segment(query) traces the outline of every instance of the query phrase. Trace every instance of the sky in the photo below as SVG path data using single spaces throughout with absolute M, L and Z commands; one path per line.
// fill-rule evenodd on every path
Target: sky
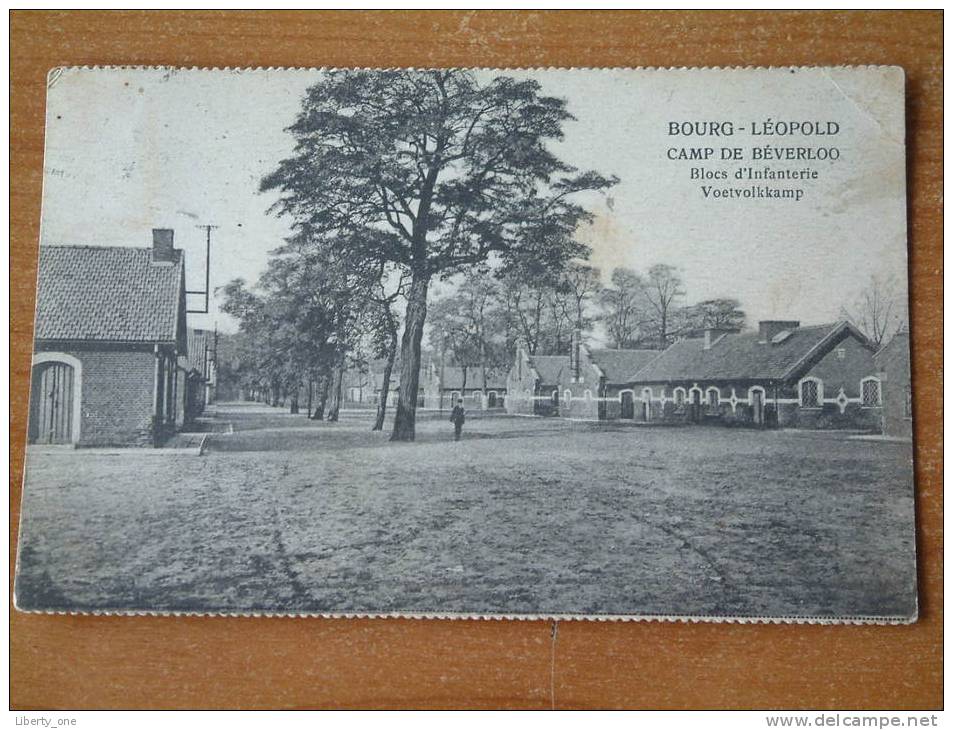
M 606 194 L 584 199 L 596 220 L 578 232 L 607 281 L 614 266 L 645 270 L 656 262 L 678 266 L 690 302 L 721 296 L 739 298 L 750 322 L 773 318 L 819 323 L 836 320 L 842 306 L 854 300 L 872 275 L 891 276 L 906 287 L 906 220 L 902 75 L 898 69 L 867 67 L 862 69 L 686 70 L 555 70 L 505 71 L 506 75 L 538 79 L 545 94 L 565 98 L 576 120 L 565 125 L 565 138 L 552 146 L 558 156 L 575 166 L 617 176 L 621 182 Z M 276 197 L 258 192 L 259 181 L 292 151 L 293 140 L 285 130 L 294 120 L 306 89 L 322 77 L 321 70 L 188 70 L 111 68 L 66 70 L 51 74 L 48 96 L 41 244 L 151 246 L 151 228 L 174 228 L 176 245 L 186 251 L 188 289 L 204 288 L 206 225 L 213 225 L 210 275 L 212 290 L 239 276 L 253 283 L 288 230 L 288 222 L 268 212 Z M 802 201 L 706 199 L 688 173 L 694 165 L 731 172 L 740 165 L 762 168 L 767 164 L 775 169 L 813 166 L 820 179 L 798 184 L 806 191 Z M 698 162 L 668 160 L 669 148 L 739 146 L 749 155 L 753 143 L 781 145 L 837 146 L 841 159 L 833 163 Z M 836 137 L 671 137 L 670 121 L 731 121 L 737 124 L 767 120 L 835 120 L 841 129 Z M 210 315 L 190 315 L 190 326 L 235 329 L 214 295 Z M 716 187 L 762 184 L 790 186 L 794 183 L 716 183 Z M 487 80 L 502 72 L 478 71 Z M 201 306 L 201 297 L 193 297 L 189 306 Z

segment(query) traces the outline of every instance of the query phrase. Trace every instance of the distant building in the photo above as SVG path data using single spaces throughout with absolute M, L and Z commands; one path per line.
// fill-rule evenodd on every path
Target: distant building
M 849 428 L 879 430 L 881 426 L 882 392 L 871 342 L 849 322 L 803 327 L 796 321 L 761 321 L 756 332 L 739 333 L 735 330 L 707 330 L 703 336 L 678 341 L 630 377 L 635 420 L 738 424 L 808 428 Z
M 385 362 L 382 358 L 369 361 L 364 369 L 351 368 L 344 373 L 342 384 L 343 401 L 350 406 L 377 406 L 383 390 L 383 373 Z M 400 361 L 396 360 L 391 370 L 388 391 L 388 406 L 396 406 L 399 392 L 400 366 Z M 418 408 L 423 405 L 424 397 L 425 369 L 421 368 L 418 393 Z
M 482 367 L 464 367 L 442 365 L 432 361 L 426 370 L 426 378 L 422 380 L 424 392 L 423 407 L 429 409 L 450 409 L 458 399 L 462 399 L 464 407 L 468 409 L 485 410 L 500 409 L 504 408 L 507 391 L 507 377 L 498 371 L 487 369 L 485 384 Z
M 873 356 L 881 382 L 883 406 L 883 431 L 885 435 L 908 439 L 912 439 L 913 431 L 913 412 L 910 361 L 910 339 L 907 330 L 898 333 Z
M 634 419 L 634 402 L 630 385 L 632 374 L 660 355 L 660 351 L 647 349 L 590 349 L 582 343 L 578 334 L 572 339 L 568 382 L 562 383 L 561 416 L 590 420 Z
M 206 330 L 188 328 L 188 355 L 179 355 L 179 376 L 178 392 L 183 393 L 180 425 L 191 423 L 204 412 L 205 406 L 211 403 L 214 397 L 215 359 L 215 333 Z
M 366 371 L 354 368 L 346 370 L 342 379 L 342 390 L 344 402 L 350 405 L 376 405 L 375 394 L 376 394 L 374 373 L 372 369 L 376 363 L 372 360 Z
M 532 355 L 522 346 L 517 348 L 515 361 L 507 376 L 507 388 L 506 411 L 511 414 L 522 415 L 554 416 L 560 414 L 560 392 L 564 384 L 570 377 L 570 357 L 563 355 Z
M 637 349 L 591 349 L 582 343 L 580 332 L 572 337 L 569 356 L 528 356 L 523 349 L 518 352 L 516 362 L 510 373 L 508 384 L 513 387 L 508 412 L 520 414 L 551 415 L 588 420 L 612 420 L 632 417 L 634 406 L 631 396 L 631 375 L 660 354 L 659 350 Z
M 157 445 L 163 441 L 183 419 L 181 385 L 177 367 L 179 355 L 188 355 L 186 319 L 184 254 L 173 247 L 173 231 L 165 229 L 154 230 L 152 248 L 76 246 L 40 246 L 38 288 L 28 441 L 33 443 L 90 445 Z

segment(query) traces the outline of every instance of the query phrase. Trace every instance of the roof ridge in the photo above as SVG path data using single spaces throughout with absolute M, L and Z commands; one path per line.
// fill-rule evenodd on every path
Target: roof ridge
M 40 243 L 40 248 L 57 248 L 62 249 L 66 248 L 79 249 L 108 250 L 128 250 L 149 251 L 153 250 L 151 246 L 133 246 L 111 245 L 78 244 L 50 243 Z M 182 249 L 173 249 L 177 251 Z
M 662 350 L 658 350 L 653 347 L 597 347 L 588 351 L 591 352 L 662 352 Z M 567 354 L 566 357 L 570 357 Z

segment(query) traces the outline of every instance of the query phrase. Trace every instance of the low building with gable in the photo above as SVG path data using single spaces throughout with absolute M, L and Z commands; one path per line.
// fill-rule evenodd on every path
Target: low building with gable
M 183 418 L 179 357 L 189 354 L 186 324 L 185 271 L 184 254 L 173 246 L 173 230 L 155 229 L 152 248 L 41 245 L 39 252 L 38 284 L 28 439 L 29 443 L 87 446 L 153 446 L 161 444 L 176 428 Z
M 423 407 L 427 409 L 445 410 L 451 409 L 458 399 L 462 399 L 464 407 L 469 410 L 492 410 L 504 408 L 508 384 L 505 375 L 493 369 L 487 369 L 485 375 L 481 366 L 472 367 L 448 366 L 431 360 L 422 379 L 422 387 L 424 392 Z
M 560 403 L 561 391 L 569 377 L 570 357 L 563 355 L 533 355 L 523 346 L 518 346 L 514 364 L 508 373 L 506 380 L 507 396 L 505 406 L 507 413 L 514 415 L 556 416 L 560 414 Z
M 590 348 L 582 343 L 578 332 L 572 337 L 568 377 L 562 385 L 560 415 L 581 420 L 616 420 L 633 418 L 634 404 L 630 383 L 631 375 L 659 356 L 660 350 L 642 349 L 622 349 Z
M 820 429 L 837 428 L 880 431 L 882 411 L 882 384 L 874 358 L 874 344 L 848 321 L 802 327 L 798 321 L 761 321 L 756 332 L 709 329 L 702 336 L 677 341 L 630 377 L 634 405 L 633 420 L 644 421 L 711 423 Z

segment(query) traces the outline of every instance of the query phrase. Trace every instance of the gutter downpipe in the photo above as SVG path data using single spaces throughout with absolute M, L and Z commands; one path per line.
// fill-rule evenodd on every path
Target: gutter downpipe
M 157 447 L 159 439 L 159 389 L 160 367 L 160 355 L 158 342 L 154 346 L 155 363 L 154 372 L 153 405 L 152 430 L 153 447 Z

